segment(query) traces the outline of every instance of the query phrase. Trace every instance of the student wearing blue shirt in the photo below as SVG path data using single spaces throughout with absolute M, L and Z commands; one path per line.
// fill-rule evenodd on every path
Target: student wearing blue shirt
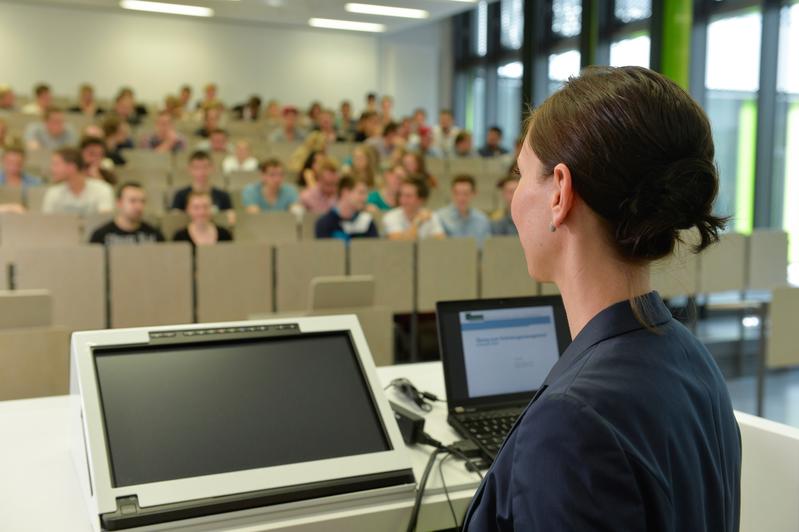
M 247 213 L 253 213 L 275 211 L 288 211 L 292 205 L 298 203 L 299 197 L 297 190 L 294 186 L 284 182 L 285 174 L 283 165 L 278 159 L 268 159 L 260 163 L 261 181 L 247 185 L 242 192 L 242 201 Z
M 24 190 L 33 186 L 38 186 L 42 184 L 42 180 L 24 171 L 25 151 L 23 146 L 13 145 L 5 148 L 2 159 L 2 169 L 0 169 L 0 186 L 15 187 L 20 187 Z
M 476 239 L 479 247 L 481 247 L 485 239 L 491 235 L 491 225 L 487 215 L 480 211 L 470 207 L 476 193 L 476 186 L 475 179 L 468 175 L 459 175 L 453 178 L 451 185 L 451 193 L 452 203 L 438 210 L 437 214 L 448 237 L 471 237 Z
M 556 283 L 562 295 L 573 339 L 507 437 L 466 513 L 465 531 L 652 531 L 731 532 L 739 530 L 741 457 L 740 435 L 723 376 L 707 349 L 671 315 L 658 294 L 649 288 L 650 262 L 669 257 L 689 229 L 697 237 L 686 243 L 698 252 L 715 242 L 726 221 L 712 214 L 719 183 L 710 124 L 703 110 L 684 90 L 658 73 L 639 67 L 591 67 L 572 79 L 531 114 L 518 164 L 522 176 L 510 207 L 531 276 L 539 281 Z
M 348 242 L 353 238 L 378 237 L 378 232 L 371 214 L 365 210 L 368 189 L 365 183 L 348 176 L 343 176 L 338 183 L 336 204 L 329 212 L 318 219 L 315 226 L 315 232 L 316 238 L 337 238 Z

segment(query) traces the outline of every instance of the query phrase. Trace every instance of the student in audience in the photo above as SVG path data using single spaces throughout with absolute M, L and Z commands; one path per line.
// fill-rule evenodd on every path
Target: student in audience
M 203 123 L 201 127 L 195 131 L 195 135 L 204 138 L 209 138 L 211 132 L 220 128 L 223 107 L 220 102 L 216 104 L 211 105 L 203 109 Z
M 497 183 L 497 187 L 500 191 L 502 203 L 502 207 L 491 214 L 491 224 L 492 234 L 497 235 L 517 235 L 518 231 L 511 217 L 511 204 L 514 194 L 519 182 L 519 178 L 518 174 L 512 174 L 503 178 Z
M 426 201 L 429 196 L 429 189 L 423 178 L 409 176 L 404 179 L 400 188 L 399 201 L 400 206 L 386 213 L 383 219 L 384 231 L 388 238 L 394 240 L 414 240 L 428 238 L 445 238 L 445 233 L 438 216 L 425 207 Z
M 368 189 L 366 184 L 349 176 L 343 176 L 339 181 L 337 189 L 338 199 L 335 205 L 329 212 L 318 219 L 315 226 L 315 238 L 336 238 L 349 242 L 352 238 L 379 237 L 378 232 L 371 214 L 365 210 Z
M 300 200 L 297 189 L 292 185 L 284 182 L 285 174 L 283 165 L 278 159 L 268 159 L 260 164 L 261 181 L 247 185 L 242 192 L 242 202 L 247 213 L 253 213 L 275 211 L 287 211 Z
M 213 107 L 217 107 L 221 105 L 221 103 L 218 99 L 218 86 L 214 83 L 208 83 L 204 86 L 203 91 L 204 95 L 202 100 L 197 103 L 197 110 L 204 111 Z
M 91 235 L 90 243 L 109 245 L 124 244 L 133 244 L 163 242 L 164 238 L 160 231 L 143 221 L 147 198 L 145 190 L 138 182 L 126 182 L 118 188 L 116 198 L 116 213 L 113 220 L 95 230 Z
M 303 140 L 305 136 L 298 126 L 298 117 L 299 113 L 296 107 L 288 106 L 282 110 L 282 123 L 280 128 L 273 131 L 269 138 L 270 142 L 277 143 L 281 143 L 298 142 Z
M 282 108 L 277 99 L 272 99 L 267 102 L 264 120 L 267 126 L 271 127 L 279 124 L 281 119 L 282 113 Z
M 82 114 L 89 118 L 93 118 L 105 112 L 99 106 L 95 98 L 94 88 L 91 84 L 85 83 L 79 87 L 78 100 L 77 105 L 70 107 L 68 112 Z
M 412 131 L 418 134 L 421 130 L 425 129 L 429 129 L 427 122 L 427 111 L 423 108 L 420 107 L 415 109 L 412 118 Z
M 122 101 L 127 101 L 133 115 L 132 119 L 136 122 L 134 123 L 129 120 L 130 125 L 137 125 L 147 117 L 148 113 L 146 106 L 136 102 L 135 93 L 131 87 L 122 87 L 118 94 Z
M 366 105 L 365 112 L 377 113 L 377 93 L 371 92 L 366 95 Z
M 204 193 L 210 197 L 212 206 L 214 212 L 225 212 L 230 225 L 235 224 L 235 215 L 229 194 L 223 190 L 212 186 L 210 181 L 213 170 L 213 165 L 209 155 L 206 151 L 197 150 L 191 154 L 188 164 L 188 169 L 192 179 L 191 185 L 180 189 L 174 195 L 171 208 L 187 211 L 188 198 L 193 193 Z
M 250 142 L 244 139 L 239 139 L 234 145 L 233 153 L 226 156 L 222 163 L 222 167 L 223 173 L 228 174 L 238 171 L 254 171 L 258 169 L 258 160 L 252 155 Z
M 385 95 L 381 98 L 380 106 L 381 106 L 380 116 L 381 122 L 384 126 L 389 124 L 395 122 L 393 115 L 393 106 L 394 102 L 391 96 Z
M 322 107 L 321 103 L 317 101 L 313 101 L 310 106 L 307 114 L 308 120 L 307 125 L 310 129 L 314 130 L 318 130 L 319 126 L 319 117 L 322 111 Z
M 476 181 L 471 175 L 459 175 L 453 178 L 451 186 L 451 204 L 436 211 L 447 237 L 471 237 L 477 239 L 478 247 L 482 247 L 483 241 L 491 235 L 491 227 L 488 217 L 481 211 L 474 209 L 471 205 L 476 193 Z
M 14 144 L 16 139 L 12 139 L 9 134 L 9 129 L 6 120 L 0 117 L 0 153 L 5 146 Z
M 367 111 L 360 116 L 356 129 L 355 142 L 365 142 L 369 140 L 373 142 L 380 142 L 382 134 L 384 128 L 381 122 L 379 115 L 375 112 Z
M 317 126 L 314 130 L 323 135 L 327 143 L 333 143 L 344 140 L 341 136 L 340 138 L 335 127 L 333 115 L 329 110 L 321 110 L 317 116 Z
M 452 154 L 454 158 L 471 158 L 477 155 L 473 149 L 472 140 L 472 136 L 470 132 L 463 130 L 456 135 L 454 147 Z
M 85 215 L 112 211 L 114 200 L 113 188 L 106 182 L 98 179 L 88 178 L 85 173 L 86 167 L 79 150 L 75 148 L 61 148 L 52 155 L 51 166 L 52 179 L 58 184 L 50 186 L 44 196 L 42 211 L 46 213 L 75 213 L 81 215 Z
M 335 205 L 337 189 L 339 178 L 338 170 L 336 165 L 330 161 L 325 161 L 317 178 L 316 184 L 305 189 L 300 195 L 300 201 L 305 210 L 312 213 L 321 215 L 326 213 Z
M 233 146 L 229 141 L 228 132 L 224 129 L 218 128 L 211 131 L 208 138 L 198 143 L 195 148 L 196 149 L 205 151 L 212 155 L 225 156 L 233 152 Z
M 105 149 L 105 145 L 102 139 L 89 136 L 82 139 L 80 144 L 81 156 L 86 167 L 85 173 L 88 177 L 102 180 L 114 186 L 117 182 L 117 177 L 113 171 L 113 163 L 110 159 L 106 158 Z
M 13 90 L 10 86 L 6 85 L 0 85 L 0 111 L 7 112 L 13 112 L 17 110 L 16 101 L 16 96 Z
M 188 226 L 176 232 L 173 238 L 175 242 L 183 241 L 190 242 L 194 248 L 199 245 L 212 245 L 218 242 L 233 240 L 231 232 L 213 222 L 213 209 L 212 196 L 207 192 L 193 191 L 188 193 L 186 211 L 190 219 Z
M 169 114 L 173 121 L 183 120 L 184 116 L 184 110 L 180 103 L 179 97 L 171 94 L 165 95 L 164 103 L 164 107 L 163 111 Z
M 297 182 L 298 186 L 302 188 L 311 187 L 315 185 L 322 170 L 323 165 L 328 161 L 328 159 L 324 151 L 315 150 L 310 152 L 306 158 L 300 171 L 298 174 Z
M 114 115 L 115 115 L 131 126 L 138 126 L 142 120 L 142 116 L 137 111 L 132 92 L 128 89 L 121 89 L 118 93 L 115 99 L 112 111 Z
M 442 109 L 439 115 L 439 123 L 433 129 L 433 133 L 432 146 L 440 152 L 444 156 L 448 156 L 454 149 L 455 139 L 460 131 L 460 129 L 454 125 L 454 117 L 452 111 L 448 109 Z
M 188 84 L 183 84 L 180 89 L 178 95 L 179 102 L 184 116 L 189 112 L 190 108 L 192 95 L 193 91 L 192 87 Z
M 396 207 L 398 203 L 398 197 L 401 185 L 406 175 L 404 167 L 398 163 L 383 172 L 382 179 L 382 185 L 378 190 L 374 190 L 370 192 L 367 198 L 367 209 L 372 212 L 381 211 L 388 211 Z
M 261 111 L 262 101 L 260 97 L 256 95 L 253 95 L 244 103 L 234 106 L 232 110 L 236 119 L 248 121 L 258 121 L 261 117 Z
M 26 128 L 25 133 L 25 138 L 27 149 L 32 150 L 56 150 L 63 147 L 76 145 L 78 141 L 78 137 L 76 132 L 72 125 L 65 122 L 65 115 L 62 109 L 50 106 L 44 113 L 43 121 L 30 123 Z
M 49 84 L 41 83 L 34 86 L 34 100 L 24 105 L 21 110 L 23 114 L 35 115 L 43 117 L 46 110 L 52 106 L 52 94 Z
M 397 124 L 392 122 L 384 126 L 382 133 L 382 136 L 374 136 L 366 140 L 366 144 L 376 149 L 379 154 L 382 158 L 387 158 L 391 156 L 397 148 L 401 148 L 403 144 L 398 134 L 398 128 Z
M 347 141 L 351 141 L 354 140 L 357 122 L 353 116 L 352 107 L 351 103 L 347 100 L 343 100 L 340 105 L 339 115 L 336 121 L 336 126 L 339 136 Z
M 23 146 L 19 144 L 13 144 L 6 147 L 2 155 L 2 169 L 0 169 L 0 186 L 26 189 L 30 187 L 42 185 L 42 180 L 24 171 L 25 155 L 25 151 Z
M 379 155 L 373 147 L 366 145 L 358 145 L 353 148 L 351 164 L 348 173 L 351 177 L 357 181 L 363 181 L 369 189 L 375 187 L 375 178 L 379 165 Z
M 161 153 L 177 153 L 185 149 L 187 144 L 185 138 L 177 132 L 174 126 L 173 119 L 169 111 L 164 110 L 159 112 L 155 122 L 155 132 L 141 141 L 140 147 L 148 149 Z
M 107 157 L 117 166 L 122 166 L 127 163 L 122 153 L 122 149 L 131 147 L 131 144 L 128 124 L 119 117 L 111 114 L 104 119 L 101 126 L 105 143 Z
M 406 175 L 410 176 L 415 175 L 419 175 L 423 176 L 426 185 L 430 188 L 435 188 L 439 185 L 437 179 L 427 171 L 425 159 L 421 154 L 414 152 L 405 152 L 401 157 L 400 161 L 405 171 Z
M 478 152 L 481 157 L 492 157 L 504 155 L 508 153 L 508 150 L 502 146 L 503 131 L 497 126 L 493 126 L 488 129 L 486 136 L 486 143 Z

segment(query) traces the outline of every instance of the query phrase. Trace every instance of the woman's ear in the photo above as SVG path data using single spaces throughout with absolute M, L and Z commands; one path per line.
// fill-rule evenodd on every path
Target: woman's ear
M 559 163 L 553 168 L 553 192 L 551 200 L 552 218 L 552 224 L 556 228 L 563 224 L 567 218 L 574 204 L 574 192 L 571 172 L 565 164 Z

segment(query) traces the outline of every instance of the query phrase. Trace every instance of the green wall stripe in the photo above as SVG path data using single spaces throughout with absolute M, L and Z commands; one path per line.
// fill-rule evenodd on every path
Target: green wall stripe
M 664 0 L 663 13 L 663 33 L 661 59 L 661 72 L 688 91 L 689 85 L 691 41 L 691 31 L 693 12 L 693 0 Z
M 797 198 L 799 198 L 799 102 L 793 102 L 789 109 L 787 121 L 787 131 L 785 152 L 786 156 L 785 165 L 785 180 L 783 200 L 783 227 L 789 234 L 789 263 L 799 263 L 799 211 L 796 207 Z
M 749 100 L 742 103 L 739 113 L 738 145 L 737 154 L 736 195 L 735 224 L 737 232 L 750 234 L 753 228 L 756 157 L 757 105 L 756 100 Z

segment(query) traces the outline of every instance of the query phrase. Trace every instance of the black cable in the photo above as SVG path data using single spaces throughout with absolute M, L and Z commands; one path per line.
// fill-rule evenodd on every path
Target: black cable
M 454 523 L 454 527 L 457 529 L 459 525 L 457 517 L 450 496 L 443 471 L 443 464 L 449 457 L 453 455 L 450 451 L 438 462 L 438 469 L 442 484 L 450 511 L 452 515 Z
M 460 451 L 452 447 L 446 447 L 446 450 L 459 458 L 463 459 L 464 461 L 472 467 L 473 471 L 477 473 L 482 481 L 483 476 L 476 464 L 468 457 Z
M 419 514 L 421 507 L 421 503 L 429 475 L 435 463 L 436 458 L 441 451 L 440 449 L 436 448 L 431 454 L 424 471 L 418 487 L 415 500 L 414 505 L 407 529 L 407 532 L 415 532 Z

